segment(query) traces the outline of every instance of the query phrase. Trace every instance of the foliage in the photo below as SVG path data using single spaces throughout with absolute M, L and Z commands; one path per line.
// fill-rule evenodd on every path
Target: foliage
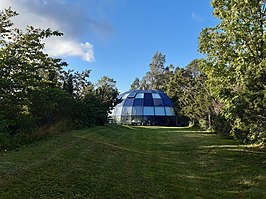
M 66 72 L 67 71 L 62 71 L 63 75 L 63 90 L 67 92 L 75 98 L 77 99 L 81 99 L 86 95 L 87 91 L 91 89 L 92 85 L 90 81 L 88 80 L 91 70 L 87 70 L 80 72 L 78 71 L 74 72 L 73 70 L 69 70 Z
M 13 134 L 18 132 L 21 125 L 19 123 L 21 117 L 25 117 L 22 115 L 28 115 L 28 106 L 30 103 L 29 97 L 31 92 L 39 88 L 54 87 L 58 84 L 57 78 L 62 67 L 67 65 L 59 59 L 51 58 L 43 52 L 44 44 L 40 41 L 43 39 L 52 36 L 61 36 L 62 33 L 48 29 L 46 30 L 36 29 L 30 26 L 26 29 L 25 33 L 18 29 L 12 27 L 12 24 L 9 18 L 17 15 L 17 13 L 12 11 L 10 8 L 0 13 L 1 23 L 0 41 L 1 45 L 0 52 L 0 70 L 1 74 L 0 79 L 1 86 L 0 91 L 0 115 L 2 115 L 3 119 L 8 122 L 9 131 Z
M 193 124 L 200 124 L 201 127 L 205 129 L 212 129 L 213 118 L 217 115 L 216 111 L 218 104 L 212 97 L 209 92 L 209 90 L 205 83 L 207 79 L 206 75 L 202 73 L 200 68 L 206 63 L 202 60 L 194 60 L 185 68 L 176 68 L 173 76 L 171 77 L 167 93 L 173 100 L 176 107 L 180 115 L 184 115 L 189 117 Z
M 100 102 L 99 106 L 105 110 L 101 112 L 101 117 L 99 117 L 99 122 L 101 123 L 105 123 L 108 116 L 111 112 L 111 111 L 116 104 L 117 102 L 118 90 L 115 85 L 116 85 L 116 81 L 111 78 L 104 76 L 96 83 L 96 86 L 95 93 L 97 97 L 99 102 Z
M 74 100 L 70 94 L 58 88 L 43 88 L 45 89 L 36 90 L 32 92 L 30 98 L 29 111 L 33 117 L 37 119 L 39 124 L 42 125 L 55 123 L 60 121 L 67 117 L 71 118 L 71 115 L 74 107 Z
M 135 78 L 135 79 L 131 85 L 131 88 L 129 89 L 134 90 L 140 89 L 140 83 L 141 83 L 139 79 L 140 78 Z
M 265 111 L 266 105 L 265 97 L 266 87 L 265 40 L 266 36 L 265 31 L 265 19 L 266 15 L 265 8 L 265 1 L 261 0 L 255 1 L 243 1 L 213 0 L 212 5 L 214 8 L 213 14 L 222 21 L 214 28 L 207 28 L 202 31 L 200 38 L 200 51 L 206 54 L 209 64 L 203 69 L 208 76 L 208 84 L 212 94 L 216 98 L 223 104 L 223 108 L 222 113 L 227 121 L 232 124 L 231 134 L 240 139 L 255 142 L 265 143 L 266 135 L 265 137 L 266 127 L 265 123 L 266 119 Z
M 170 65 L 166 67 L 164 66 L 166 62 L 166 58 L 164 54 L 160 52 L 156 52 L 152 59 L 152 63 L 149 64 L 150 69 L 142 79 L 136 78 L 132 84 L 131 87 L 132 91 L 134 89 L 139 89 L 144 90 L 148 89 L 161 90 L 166 91 L 169 80 L 173 73 L 173 69 L 174 69 L 173 65 Z
M 61 32 L 48 29 L 44 30 L 28 26 L 25 31 L 14 28 L 10 18 L 19 15 L 10 8 L 0 12 L 0 134 L 5 135 L 4 137 L 18 137 L 26 132 L 30 135 L 34 132 L 38 132 L 37 128 L 43 128 L 51 126 L 67 120 L 72 124 L 80 127 L 99 124 L 103 124 L 107 119 L 108 113 L 116 97 L 117 93 L 114 80 L 107 77 L 100 80 L 101 85 L 95 88 L 89 80 L 90 70 L 86 70 L 81 72 L 71 70 L 67 71 L 62 70 L 68 64 L 60 59 L 50 57 L 44 51 L 45 44 L 43 43 L 43 39 L 55 36 L 63 36 Z

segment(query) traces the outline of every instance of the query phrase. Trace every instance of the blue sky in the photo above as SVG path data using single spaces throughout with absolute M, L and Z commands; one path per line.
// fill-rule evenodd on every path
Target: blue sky
M 149 65 L 155 52 L 158 51 L 166 55 L 166 65 L 172 64 L 175 66 L 184 67 L 194 59 L 202 57 L 198 52 L 198 38 L 202 28 L 214 26 L 218 21 L 212 15 L 212 9 L 210 4 L 210 0 L 188 0 L 184 1 L 178 0 L 1 0 L 0 10 L 10 6 L 19 12 L 20 16 L 15 19 L 15 23 L 21 28 L 27 25 L 32 25 L 43 28 L 49 27 L 61 30 L 65 35 L 62 39 L 55 38 L 47 41 L 47 52 L 53 56 L 60 57 L 69 63 L 69 68 L 81 71 L 87 69 L 92 69 L 90 80 L 94 83 L 103 76 L 108 76 L 116 80 L 119 91 L 125 91 L 129 89 L 131 84 L 136 77 L 142 78 L 149 69 Z

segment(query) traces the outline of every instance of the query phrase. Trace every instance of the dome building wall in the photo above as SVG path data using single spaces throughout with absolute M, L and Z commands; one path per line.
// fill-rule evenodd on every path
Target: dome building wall
M 112 117 L 114 122 L 120 124 L 146 125 L 155 125 L 172 126 L 176 126 L 176 116 L 175 112 L 174 105 L 169 97 L 163 92 L 159 90 L 133 90 L 120 94 L 118 97 L 119 102 L 114 109 Z

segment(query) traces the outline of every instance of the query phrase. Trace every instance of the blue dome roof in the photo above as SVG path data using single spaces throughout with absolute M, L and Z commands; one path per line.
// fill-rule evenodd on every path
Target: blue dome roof
M 112 114 L 113 120 L 117 123 L 127 124 L 160 125 L 176 125 L 176 116 L 173 102 L 171 100 L 165 93 L 159 90 L 133 90 L 121 94 L 117 97 L 120 101 L 114 109 L 113 116 Z

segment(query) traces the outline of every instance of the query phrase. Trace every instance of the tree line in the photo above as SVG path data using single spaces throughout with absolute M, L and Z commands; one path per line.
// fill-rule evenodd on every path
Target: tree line
M 55 36 L 63 36 L 61 32 L 48 29 L 44 30 L 28 26 L 25 31 L 15 28 L 11 18 L 19 14 L 10 8 L 0 12 L 0 141 L 7 137 L 12 137 L 34 131 L 39 128 L 48 127 L 62 121 L 64 121 L 72 128 L 103 124 L 107 121 L 108 113 L 113 106 L 118 93 L 115 80 L 106 76 L 102 77 L 94 86 L 89 80 L 90 70 L 86 70 L 81 72 L 70 70 L 63 70 L 68 64 L 60 59 L 53 58 L 44 52 L 45 45 L 43 39 Z
M 166 92 L 173 100 L 178 114 L 189 118 L 191 124 L 197 124 L 206 129 L 211 129 L 218 133 L 230 135 L 244 142 L 253 143 L 266 143 L 266 55 L 265 40 L 266 36 L 265 31 L 266 19 L 266 4 L 264 0 L 250 1 L 246 1 L 236 0 L 232 1 L 224 0 L 212 0 L 211 4 L 213 7 L 213 15 L 219 19 L 220 23 L 214 27 L 206 28 L 202 30 L 199 39 L 199 51 L 205 55 L 205 58 L 193 61 L 184 68 L 174 67 L 171 65 L 165 67 L 166 60 L 163 53 L 156 52 L 150 65 L 150 69 L 142 79 L 136 78 L 132 84 L 130 89 L 160 89 Z
M 136 78 L 130 89 L 159 89 L 165 91 L 172 99 L 176 107 L 179 121 L 185 121 L 189 120 L 192 125 L 198 125 L 205 129 L 211 129 L 218 133 L 230 135 L 244 142 L 257 143 L 266 143 L 266 90 L 265 29 L 266 3 L 262 0 L 253 1 L 227 0 L 212 0 L 213 15 L 219 19 L 220 23 L 214 27 L 202 29 L 199 39 L 199 51 L 204 54 L 206 58 L 194 60 L 184 68 L 175 67 L 171 64 L 166 66 L 166 56 L 160 52 L 156 52 L 150 65 L 150 69 L 141 79 Z M 16 28 L 10 19 L 19 14 L 9 8 L 0 12 L 0 144 L 3 137 L 12 137 L 34 131 L 39 128 L 48 127 L 64 120 L 73 127 L 85 127 L 105 123 L 108 117 L 108 113 L 115 103 L 118 92 L 114 80 L 106 76 L 101 78 L 95 85 L 89 81 L 90 69 L 81 72 L 70 70 L 64 70 L 68 64 L 60 59 L 51 57 L 45 53 L 43 39 L 54 36 L 63 36 L 61 32 L 48 29 L 44 30 L 28 26 L 25 31 Z

